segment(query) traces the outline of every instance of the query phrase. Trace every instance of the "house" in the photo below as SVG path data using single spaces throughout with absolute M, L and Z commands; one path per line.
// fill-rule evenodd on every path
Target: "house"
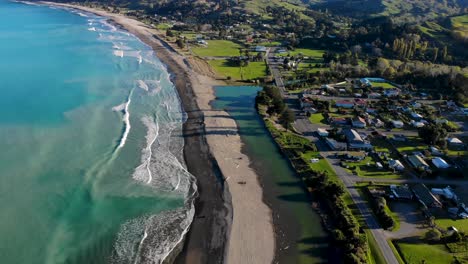
M 379 93 L 373 92 L 369 94 L 368 93 L 368 98 L 371 99 L 377 99 L 382 97 L 383 96 Z
M 344 129 L 343 132 L 345 136 L 348 143 L 349 148 L 354 149 L 372 149 L 372 145 L 368 142 L 363 140 L 361 136 L 358 132 L 352 129 Z
M 386 124 L 384 122 L 379 119 L 374 119 L 373 121 L 373 125 L 376 127 L 382 127 Z
M 364 119 L 361 117 L 355 117 L 357 118 L 353 118 L 351 121 L 353 127 L 361 128 L 365 128 L 366 127 L 366 123 Z
M 366 156 L 367 156 L 365 152 L 355 151 L 349 151 L 344 155 L 346 159 L 350 160 L 361 161 L 359 160 L 364 160 Z
M 413 192 L 416 197 L 420 203 L 424 205 L 426 207 L 433 207 L 440 208 L 442 207 L 442 203 L 431 193 L 427 187 L 423 184 L 418 183 L 412 187 Z
M 354 103 L 350 101 L 344 100 L 340 100 L 342 101 L 337 101 L 335 105 L 337 107 L 348 108 L 352 108 L 354 107 Z
M 425 123 L 421 122 L 417 122 L 413 120 L 410 122 L 412 126 L 416 128 L 420 128 L 425 126 Z
M 331 150 L 338 151 L 342 151 L 347 149 L 347 144 L 342 142 L 339 142 L 335 140 L 330 138 L 326 138 L 325 140 L 326 144 L 330 147 Z
M 410 106 L 414 108 L 420 108 L 421 106 L 421 104 L 415 101 L 414 101 L 410 103 Z
M 330 134 L 329 133 L 326 129 L 322 128 L 318 128 L 317 131 L 318 135 L 322 137 L 326 137 Z
M 437 158 L 433 158 L 432 161 L 433 165 L 439 169 L 445 169 L 450 167 L 450 165 L 443 159 L 439 157 L 435 157 Z
M 447 141 L 450 147 L 457 148 L 463 148 L 464 146 L 463 142 L 459 139 L 454 137 L 450 138 L 447 138 Z
M 338 125 L 348 125 L 348 120 L 346 118 L 336 117 L 331 117 L 329 121 L 331 124 Z
M 455 200 L 455 202 L 458 198 L 454 191 L 453 190 L 450 186 L 446 186 L 448 187 L 442 189 L 440 188 L 432 188 L 431 191 L 433 194 L 445 197 L 447 199 Z
M 448 120 L 446 119 L 436 119 L 433 121 L 437 124 L 447 124 L 448 122 Z
M 398 160 L 394 160 L 392 159 L 390 160 L 389 161 L 389 167 L 398 171 L 403 171 L 405 168 L 402 163 Z
M 414 168 L 418 168 L 427 169 L 429 168 L 429 166 L 425 161 L 420 155 L 411 155 L 407 157 L 408 161 Z
M 391 122 L 393 126 L 393 127 L 398 128 L 403 128 L 404 124 L 401 120 L 392 120 Z
M 437 148 L 433 146 L 431 146 L 430 149 L 431 154 L 435 156 L 443 155 L 442 154 L 442 152 Z
M 303 108 L 312 107 L 314 106 L 314 103 L 312 99 L 308 97 L 302 97 L 300 100 L 300 106 L 303 110 Z
M 198 39 L 197 42 L 200 46 L 201 45 L 208 46 L 208 42 L 202 39 Z
M 384 95 L 387 97 L 395 97 L 399 95 L 400 93 L 400 89 L 396 88 L 394 89 L 387 89 L 384 91 Z
M 393 197 L 390 198 L 399 199 L 411 200 L 413 197 L 413 195 L 409 187 L 407 186 L 390 185 L 390 192 Z
M 366 112 L 370 114 L 375 114 L 377 111 L 377 109 L 373 108 L 366 108 Z
M 357 98 L 356 100 L 355 98 L 355 105 L 359 107 L 363 108 L 367 105 L 367 101 L 366 100 Z
M 422 119 L 423 117 L 423 116 L 415 112 L 411 112 L 409 113 L 412 119 L 418 121 Z
M 256 46 L 255 48 L 255 52 L 266 52 L 267 50 L 268 49 L 264 46 Z

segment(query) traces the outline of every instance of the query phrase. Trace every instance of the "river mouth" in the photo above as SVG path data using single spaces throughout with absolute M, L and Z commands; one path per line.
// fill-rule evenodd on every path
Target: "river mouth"
M 251 166 L 256 172 L 263 187 L 263 200 L 272 210 L 275 229 L 277 250 L 275 260 L 281 263 L 322 263 L 327 261 L 328 253 L 328 236 L 322 227 L 320 217 L 311 207 L 310 197 L 306 194 L 301 181 L 295 174 L 289 163 L 283 156 L 266 129 L 262 119 L 255 109 L 255 96 L 262 87 L 246 86 L 217 86 L 215 90 L 216 100 L 211 103 L 214 108 L 226 111 L 237 123 L 241 139 L 244 143 L 243 152 L 248 155 L 251 162 Z

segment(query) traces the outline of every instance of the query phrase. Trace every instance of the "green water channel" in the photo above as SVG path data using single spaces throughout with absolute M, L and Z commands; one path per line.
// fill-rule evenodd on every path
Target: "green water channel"
M 244 146 L 244 152 L 250 157 L 253 167 L 257 172 L 264 189 L 264 201 L 272 208 L 278 247 L 277 256 L 279 263 L 322 263 L 327 261 L 328 249 L 328 236 L 321 224 L 320 217 L 311 207 L 310 199 L 304 189 L 301 180 L 297 177 L 288 160 L 284 158 L 274 141 L 265 127 L 262 119 L 255 109 L 255 96 L 262 87 L 244 86 L 220 86 L 215 88 L 216 99 L 213 103 L 214 108 L 226 110 L 237 123 Z

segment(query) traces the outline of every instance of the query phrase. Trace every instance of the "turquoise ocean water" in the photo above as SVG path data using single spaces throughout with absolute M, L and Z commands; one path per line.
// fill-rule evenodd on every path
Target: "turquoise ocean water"
M 147 263 L 164 259 L 185 232 L 193 217 L 192 196 L 196 189 L 192 176 L 187 172 L 183 160 L 183 140 L 181 133 L 184 116 L 177 93 L 165 68 L 149 48 L 133 36 L 110 25 L 105 19 L 86 13 L 43 6 L 30 5 L 0 0 L 0 256 L 0 263 Z

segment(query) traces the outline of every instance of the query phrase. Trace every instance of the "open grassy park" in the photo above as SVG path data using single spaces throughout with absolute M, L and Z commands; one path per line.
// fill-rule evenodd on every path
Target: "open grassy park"
M 226 40 L 208 40 L 208 46 L 197 46 L 192 48 L 192 52 L 197 55 L 201 57 L 222 57 L 239 56 L 239 49 L 243 47 L 239 44 L 232 41 Z
M 335 176 L 336 174 L 335 172 L 327 160 L 320 156 L 319 152 L 309 151 L 306 152 L 301 155 L 303 159 L 308 162 L 309 166 L 315 171 L 320 172 L 326 172 L 327 175 L 331 176 Z M 318 161 L 314 162 L 311 162 L 311 159 L 316 159 L 317 157 Z
M 379 88 L 387 89 L 396 88 L 395 86 L 390 83 L 386 82 L 371 82 L 372 87 L 376 88 L 381 87 Z
M 217 60 L 212 60 L 208 61 L 211 67 L 219 74 L 225 77 L 230 77 L 234 80 L 251 80 L 261 78 L 266 76 L 267 74 L 266 70 L 266 66 L 264 62 L 250 62 L 247 66 L 243 67 L 233 66 L 229 64 L 228 60 L 224 59 Z
M 406 263 L 452 263 L 454 256 L 447 250 L 446 246 L 442 244 L 438 244 L 432 245 L 424 243 L 417 241 L 413 242 L 399 241 L 394 241 L 396 247 L 400 255 L 405 262 Z

